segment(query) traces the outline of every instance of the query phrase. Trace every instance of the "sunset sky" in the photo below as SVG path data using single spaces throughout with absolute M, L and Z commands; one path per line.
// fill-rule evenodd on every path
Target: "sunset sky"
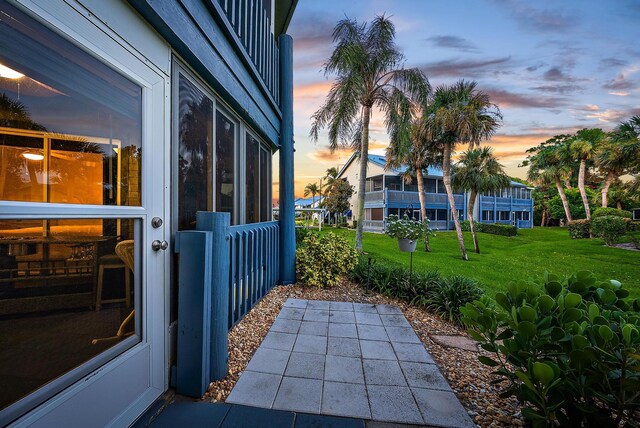
M 347 151 L 329 152 L 325 132 L 315 144 L 309 137 L 311 116 L 323 102 L 332 83 L 331 77 L 325 77 L 320 69 L 333 50 L 331 34 L 336 22 L 346 16 L 359 21 L 369 21 L 377 14 L 390 15 L 396 27 L 397 43 L 406 56 L 406 67 L 420 67 L 434 87 L 461 79 L 477 80 L 480 89 L 490 94 L 492 102 L 498 104 L 504 116 L 503 125 L 490 143 L 511 176 L 525 177 L 526 169 L 516 167 L 525 157 L 525 150 L 555 135 L 587 127 L 600 127 L 607 130 L 640 111 L 640 0 L 525 1 L 509 0 L 428 1 L 424 0 L 300 0 L 288 31 L 294 39 L 294 103 L 296 195 L 301 196 L 305 185 L 318 180 L 330 166 L 342 166 L 351 153 Z M 371 151 L 383 155 L 388 140 L 381 117 L 373 116 L 371 127 Z

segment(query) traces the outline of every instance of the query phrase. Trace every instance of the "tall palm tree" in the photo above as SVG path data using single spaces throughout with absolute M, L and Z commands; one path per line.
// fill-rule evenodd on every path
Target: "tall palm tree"
M 356 21 L 347 18 L 338 22 L 333 32 L 333 40 L 336 45 L 332 55 L 324 66 L 325 75 L 335 75 L 336 79 L 331 88 L 323 105 L 312 116 L 313 122 L 310 134 L 314 141 L 318 141 L 318 133 L 321 128 L 328 127 L 329 146 L 332 151 L 340 146 L 349 146 L 360 155 L 360 166 L 357 196 L 357 223 L 355 247 L 362 250 L 362 240 L 364 209 L 364 202 L 369 146 L 369 125 L 372 112 L 374 108 L 384 113 L 388 132 L 392 134 L 407 132 L 405 125 L 409 120 L 412 100 L 422 104 L 426 102 L 430 87 L 423 73 L 418 68 L 404 69 L 404 57 L 395 44 L 395 28 L 390 19 L 384 16 L 376 16 L 370 24 L 360 24 Z M 395 120 L 402 116 L 407 120 Z
M 310 195 L 312 195 L 312 207 L 315 203 L 315 196 L 319 194 L 321 194 L 321 190 L 317 183 L 310 183 L 305 186 L 304 191 L 304 196 L 306 197 Z
M 437 88 L 427 110 L 427 119 L 423 123 L 425 138 L 430 141 L 436 141 L 442 149 L 442 163 L 443 179 L 455 225 L 463 260 L 468 260 L 457 209 L 455 204 L 451 182 L 451 158 L 457 144 L 468 144 L 469 149 L 476 147 L 483 140 L 489 139 L 495 132 L 500 125 L 502 117 L 498 107 L 491 102 L 487 94 L 477 89 L 477 81 L 469 82 L 462 80 L 450 86 L 442 86 Z
M 527 174 L 527 179 L 540 185 L 555 184 L 565 212 L 565 216 L 568 222 L 572 221 L 572 218 L 566 194 L 564 190 L 564 186 L 571 176 L 572 172 L 572 166 L 567 164 L 565 160 L 565 156 L 567 144 L 571 141 L 572 136 L 564 134 L 555 136 L 539 145 L 528 150 L 529 155 L 522 165 L 530 167 Z
M 326 170 L 324 180 L 325 178 L 326 182 L 323 187 L 324 187 L 324 190 L 325 194 L 328 193 L 337 181 L 339 172 L 337 168 L 335 167 L 331 167 Z
M 495 191 L 509 186 L 511 181 L 504 171 L 503 167 L 493 155 L 493 149 L 490 147 L 483 147 L 469 150 L 463 153 L 457 163 L 452 180 L 454 187 L 461 188 L 470 191 L 469 202 L 467 210 L 467 214 L 473 239 L 475 252 L 479 254 L 480 250 L 474 225 L 473 213 L 478 193 L 489 191 Z
M 434 142 L 426 139 L 423 130 L 424 108 L 416 107 L 411 120 L 408 133 L 400 135 L 394 135 L 386 151 L 386 168 L 392 168 L 407 167 L 404 176 L 405 181 L 410 181 L 415 177 L 417 183 L 421 217 L 423 222 L 427 222 L 423 169 L 424 170 L 433 165 L 440 165 L 442 161 L 442 157 L 438 145 Z M 426 233 L 424 239 L 425 251 L 430 252 L 429 234 Z
M 599 128 L 594 128 L 590 129 L 583 129 L 577 132 L 575 137 L 569 145 L 569 152 L 573 157 L 579 161 L 578 186 L 582 198 L 587 220 L 591 220 L 591 215 L 589 203 L 585 187 L 585 177 L 587 168 L 591 165 L 593 159 L 596 155 L 598 149 L 606 134 Z
M 595 161 L 599 170 L 604 176 L 604 181 L 601 190 L 601 203 L 603 207 L 608 207 L 608 193 L 613 182 L 621 176 L 629 173 L 640 172 L 640 116 L 634 116 L 629 120 L 621 123 L 609 134 L 609 138 L 604 139 L 596 154 Z

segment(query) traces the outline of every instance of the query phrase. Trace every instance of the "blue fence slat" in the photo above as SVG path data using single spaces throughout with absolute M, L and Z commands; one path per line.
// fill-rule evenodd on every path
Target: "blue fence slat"
M 195 397 L 200 397 L 206 392 L 209 383 L 210 365 L 210 355 L 209 338 L 212 321 L 211 316 L 211 300 L 210 285 L 212 273 L 208 262 L 213 251 L 213 232 L 186 231 L 179 232 L 176 239 L 180 241 L 179 278 L 180 285 L 178 303 L 179 309 L 177 344 L 177 359 L 179 363 L 176 368 L 176 389 L 179 394 Z

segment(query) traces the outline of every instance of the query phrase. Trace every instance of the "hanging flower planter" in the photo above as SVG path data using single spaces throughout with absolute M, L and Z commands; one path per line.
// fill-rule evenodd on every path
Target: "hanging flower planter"
M 418 240 L 424 236 L 425 232 L 425 225 L 421 222 L 409 219 L 407 216 L 401 219 L 394 215 L 390 215 L 387 219 L 385 233 L 389 236 L 398 240 L 398 245 L 401 252 L 415 252 Z
M 400 251 L 405 252 L 415 252 L 417 244 L 417 240 L 415 239 L 400 238 L 399 240 L 398 238 L 398 244 Z

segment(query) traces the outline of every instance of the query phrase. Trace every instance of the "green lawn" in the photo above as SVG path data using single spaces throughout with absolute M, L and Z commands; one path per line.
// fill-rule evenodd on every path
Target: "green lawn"
M 462 261 L 455 232 L 441 232 L 431 240 L 431 253 L 425 253 L 419 244 L 413 258 L 414 270 L 428 270 L 437 269 L 445 275 L 460 274 L 477 279 L 491 295 L 500 290 L 504 290 L 511 280 L 533 278 L 540 279 L 545 271 L 560 275 L 564 275 L 584 270 L 591 271 L 602 280 L 617 279 L 625 285 L 634 297 L 640 297 L 640 252 L 606 247 L 601 239 L 590 239 L 574 240 L 569 237 L 566 228 L 539 228 L 530 229 L 521 229 L 517 237 L 504 237 L 482 233 L 478 234 L 481 254 L 474 253 L 470 233 L 464 233 L 465 243 L 469 251 L 469 261 Z M 364 233 L 363 249 L 374 256 L 377 260 L 409 265 L 409 254 L 399 252 L 395 239 L 380 234 Z M 323 233 L 331 231 L 354 241 L 355 234 L 353 230 L 323 228 Z

